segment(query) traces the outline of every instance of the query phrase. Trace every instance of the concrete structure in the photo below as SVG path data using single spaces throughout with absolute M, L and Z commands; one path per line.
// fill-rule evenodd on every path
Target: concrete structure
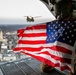
M 3 39 L 3 33 L 0 29 L 0 42 L 5 42 L 6 44 L 7 40 L 8 39 Z
M 40 68 L 41 61 L 40 63 L 39 61 L 32 58 L 25 58 L 27 59 L 22 59 L 17 61 L 5 63 L 5 64 L 0 65 L 1 71 L 1 73 L 0 75 L 4 74 L 2 75 L 65 75 L 63 74 L 58 71 L 54 69 L 49 73 L 43 73 Z M 29 59 L 30 59 L 30 60 L 29 61 Z

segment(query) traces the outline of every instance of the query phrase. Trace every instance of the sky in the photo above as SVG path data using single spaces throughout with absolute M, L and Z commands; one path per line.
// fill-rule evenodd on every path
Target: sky
M 50 21 L 55 20 L 55 18 L 45 5 L 39 0 L 0 0 L 0 24 L 30 24 L 41 23 Z M 32 22 L 31 23 L 26 21 L 26 17 L 23 16 L 30 16 L 35 17 L 40 16 L 42 17 L 34 18 L 35 20 L 36 21 Z

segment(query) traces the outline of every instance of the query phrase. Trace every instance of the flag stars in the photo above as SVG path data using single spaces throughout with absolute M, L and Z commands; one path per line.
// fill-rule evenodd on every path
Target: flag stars
M 54 32 L 56 31 L 54 30 L 53 30 Z
M 65 23 L 64 25 L 66 26 L 68 24 Z
M 56 36 L 58 36 L 57 33 Z
M 50 28 L 48 31 L 50 32 Z
M 52 25 L 55 26 L 55 24 Z
M 64 21 L 61 22 L 64 23 Z
M 60 24 L 59 25 L 60 27 Z
M 76 23 L 76 21 L 73 22 Z
M 62 26 L 61 28 L 63 28 Z
M 57 26 L 54 28 L 57 29 Z
M 48 38 L 51 39 L 51 36 Z
M 59 32 L 61 32 L 60 28 L 58 31 Z
M 50 27 L 50 24 L 47 26 Z
M 56 39 L 55 37 L 54 40 Z
M 65 40 L 65 38 L 62 39 Z
M 55 31 L 55 36 L 57 34 Z
M 50 37 L 50 35 L 47 36 Z
M 53 34 L 53 32 L 50 33 Z
M 67 32 L 64 33 L 67 34 Z
M 48 31 L 47 29 L 48 35 L 51 35 L 47 37 L 49 38 L 46 38 L 49 40 L 46 42 L 51 42 L 58 41 L 69 44 L 69 45 L 73 45 L 74 44 L 74 40 L 76 40 L 72 38 L 75 38 L 75 30 L 76 32 L 75 23 L 73 22 L 76 22 L 76 21 L 56 21 L 57 22 L 52 22 L 52 25 L 50 21 L 49 25 L 50 23 L 50 26 L 48 26 Z M 50 30 L 49 31 L 49 29 L 50 29 Z
M 60 34 L 60 36 L 63 36 L 63 34 Z
M 50 34 L 48 34 L 48 37 L 50 37 Z
M 54 37 L 53 34 L 52 37 Z
M 69 25 L 67 28 L 69 29 Z
M 58 22 L 57 20 L 56 25 Z
M 63 33 L 61 31 L 58 33 Z
M 76 29 L 73 30 L 76 31 Z
M 74 25 L 71 26 L 74 27 Z
M 70 21 L 67 22 L 70 23 Z
M 69 38 L 69 36 L 66 37 Z
M 74 35 L 71 36 L 74 37 Z
M 71 33 L 73 31 L 70 30 L 69 32 Z
M 73 41 L 70 40 L 69 42 L 71 43 Z
M 50 41 L 52 40 L 51 38 Z
M 54 29 L 52 27 L 49 29 Z
M 46 40 L 49 41 L 49 39 Z
M 65 30 L 64 28 L 63 31 Z

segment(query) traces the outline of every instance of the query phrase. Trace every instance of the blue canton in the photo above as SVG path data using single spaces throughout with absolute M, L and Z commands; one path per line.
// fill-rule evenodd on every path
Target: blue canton
M 48 22 L 47 25 L 47 37 L 46 42 L 48 43 L 52 43 L 56 41 L 57 41 L 68 44 L 69 45 L 73 46 L 76 40 L 76 20 L 67 21 L 63 21 L 59 20 L 59 22 L 57 19 L 56 21 Z

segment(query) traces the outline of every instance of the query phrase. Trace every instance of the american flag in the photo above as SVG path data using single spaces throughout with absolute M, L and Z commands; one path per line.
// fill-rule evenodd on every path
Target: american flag
M 74 46 L 74 44 L 76 40 L 76 21 L 74 20 L 70 21 L 66 21 L 57 20 L 43 24 L 29 26 L 25 28 L 18 30 L 18 36 L 19 38 L 18 43 L 16 47 L 14 49 L 15 52 L 22 52 L 31 56 L 34 58 L 38 59 L 40 61 L 45 63 L 46 64 L 55 68 L 63 73 L 66 73 L 64 74 L 68 75 L 69 72 L 73 72 L 73 67 L 72 56 L 75 49 Z

